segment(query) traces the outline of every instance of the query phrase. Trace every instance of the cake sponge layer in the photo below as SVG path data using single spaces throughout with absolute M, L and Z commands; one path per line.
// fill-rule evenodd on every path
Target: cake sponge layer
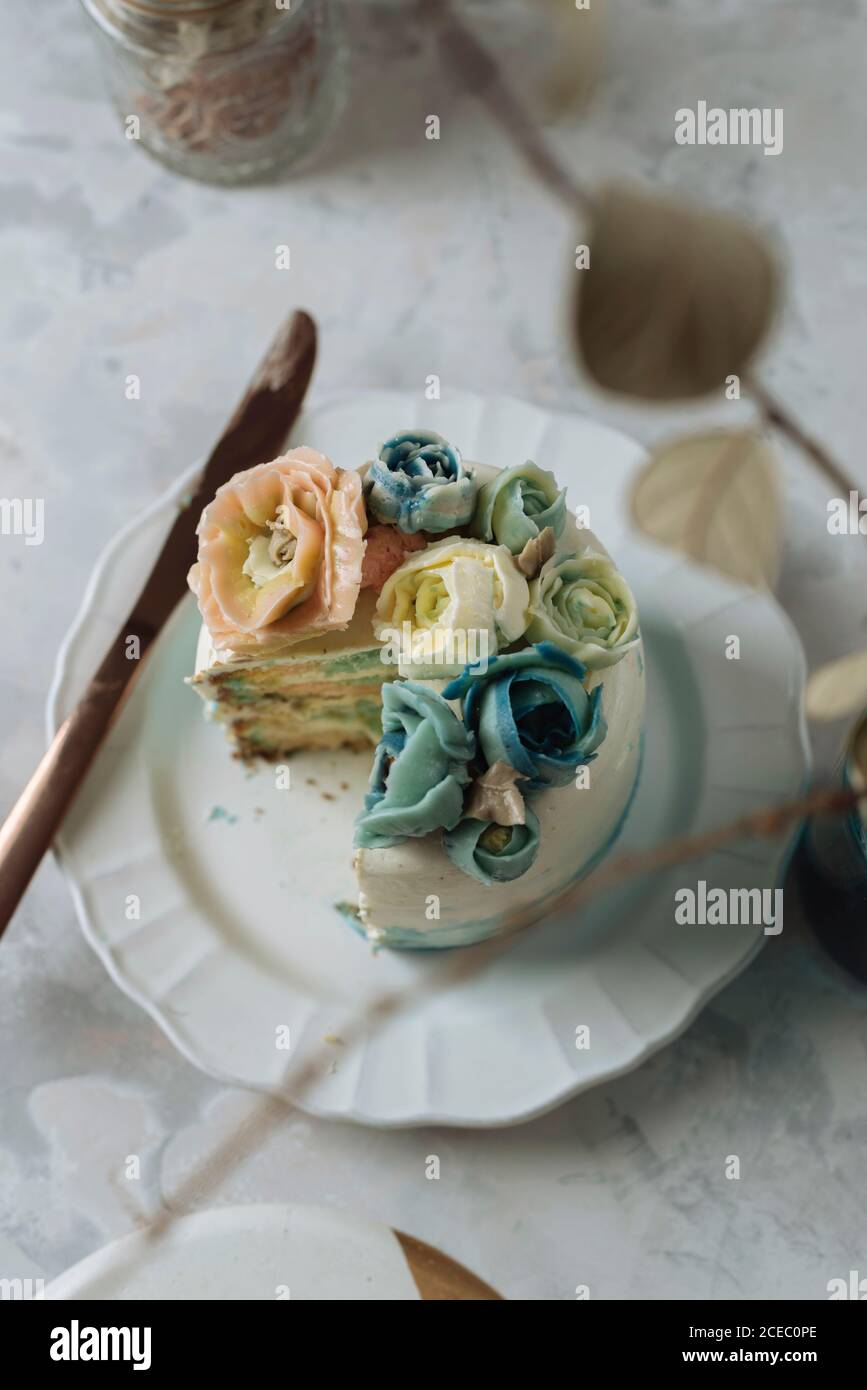
M 364 747 L 376 744 L 380 736 L 381 685 L 396 676 L 396 667 L 381 662 L 381 646 L 372 639 L 373 594 L 363 593 L 349 629 L 301 643 L 272 656 L 256 657 L 214 650 L 205 627 L 200 634 L 195 673 L 189 683 L 207 703 L 212 717 L 224 725 L 238 757 L 274 760 L 302 748 Z

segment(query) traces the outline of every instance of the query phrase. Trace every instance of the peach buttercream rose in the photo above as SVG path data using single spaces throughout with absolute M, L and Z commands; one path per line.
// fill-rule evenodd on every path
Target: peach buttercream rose
M 327 457 L 308 447 L 298 447 L 271 462 L 240 472 L 222 486 L 203 513 L 197 529 L 199 540 L 198 559 L 187 578 L 215 647 L 244 652 L 273 651 L 327 631 L 346 628 L 352 618 L 361 582 L 366 520 L 360 474 L 337 468 Z

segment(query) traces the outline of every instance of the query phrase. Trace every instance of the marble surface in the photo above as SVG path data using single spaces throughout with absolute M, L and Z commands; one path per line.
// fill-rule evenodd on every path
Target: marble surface
M 575 374 L 562 333 L 562 298 L 577 230 L 528 176 L 476 102 L 441 72 L 412 5 L 372 1 L 352 7 L 352 95 L 343 122 L 312 170 L 256 189 L 224 191 L 178 180 L 121 137 L 101 92 L 97 56 L 74 0 L 7 0 L 0 21 L 2 169 L 0 492 L 45 500 L 45 543 L 0 537 L 2 631 L 0 808 L 8 807 L 43 750 L 43 707 L 57 646 L 74 613 L 96 553 L 120 525 L 208 447 L 282 312 L 299 303 L 315 313 L 323 336 L 315 393 L 367 386 L 419 387 L 430 372 L 450 386 L 497 390 L 592 413 L 649 441 L 704 420 L 745 418 L 746 406 L 718 403 L 695 411 L 641 410 L 597 397 Z M 378 1132 L 314 1122 L 298 1114 L 223 1188 L 218 1202 L 306 1200 L 357 1209 L 442 1247 L 513 1298 L 569 1300 L 583 1283 L 595 1298 L 824 1298 L 827 1280 L 867 1266 L 862 1160 L 867 1131 L 866 997 L 825 958 L 788 900 L 785 930 L 742 977 L 722 992 L 683 1037 L 638 1071 L 511 1132 Z M 588 108 L 551 126 L 551 137 L 584 178 L 625 174 L 739 208 L 769 225 L 784 244 L 791 291 L 762 373 L 866 487 L 867 465 L 861 444 L 867 268 L 864 228 L 863 0 L 717 0 L 609 0 L 599 81 Z M 53 1275 L 152 1211 L 253 1102 L 193 1072 L 144 1014 L 119 993 L 83 942 L 56 864 L 41 868 L 0 949 L 0 1274 Z M 824 489 L 786 449 L 790 542 L 781 591 L 813 661 L 846 649 L 867 631 L 862 542 L 827 537 Z M 777 159 L 750 148 L 682 148 L 673 143 L 673 110 L 699 101 L 784 107 L 785 150 Z M 517 0 L 476 0 L 464 9 L 527 88 L 536 78 L 533 14 Z M 837 731 L 817 740 L 818 766 L 827 770 Z M 424 116 L 441 115 L 442 140 L 424 141 Z M 123 1179 L 126 1155 L 142 1156 L 140 1181 Z M 276 270 L 274 248 L 291 244 L 291 271 Z M 141 377 L 141 400 L 124 398 L 127 374 Z M 440 1180 L 424 1177 L 429 1154 L 441 1158 Z M 731 1154 L 741 1157 L 740 1181 L 724 1176 Z

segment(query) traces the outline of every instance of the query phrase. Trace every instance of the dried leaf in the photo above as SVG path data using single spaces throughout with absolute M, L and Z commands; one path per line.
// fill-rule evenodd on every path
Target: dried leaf
M 773 318 L 779 294 L 779 277 L 770 246 L 749 225 L 727 214 L 665 200 L 616 186 L 601 189 L 585 239 L 590 251 L 589 266 L 576 275 L 578 289 L 574 324 L 577 351 L 589 375 L 602 387 L 642 399 L 665 400 L 695 397 L 722 390 L 729 375 L 744 375 Z
M 853 784 L 857 791 L 867 788 L 867 714 L 865 714 L 856 726 L 850 745 L 851 775 Z M 858 803 L 859 812 L 867 821 L 867 800 Z
M 831 721 L 854 714 L 867 707 L 867 650 L 861 650 L 824 665 L 811 674 L 807 684 L 805 701 L 808 718 L 819 721 Z
M 557 117 L 585 104 L 597 83 L 602 67 L 601 54 L 604 1 L 595 0 L 585 9 L 578 8 L 573 0 L 540 0 L 548 19 L 550 56 L 547 63 L 540 94 L 546 114 Z
M 775 456 L 770 446 L 754 431 L 713 431 L 679 438 L 656 449 L 635 482 L 630 499 L 632 517 L 636 525 L 649 537 L 748 585 L 773 588 L 779 571 L 782 537 L 781 512 Z

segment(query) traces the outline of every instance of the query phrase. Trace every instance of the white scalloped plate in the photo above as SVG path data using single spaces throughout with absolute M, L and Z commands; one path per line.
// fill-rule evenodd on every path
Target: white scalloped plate
M 412 1254 L 407 1254 L 396 1232 L 379 1223 L 340 1209 L 317 1206 L 264 1204 L 211 1209 L 179 1218 L 162 1240 L 152 1241 L 144 1229 L 130 1233 L 96 1251 L 53 1280 L 43 1293 L 47 1301 L 240 1301 L 419 1301 L 423 1297 L 414 1275 Z M 434 1274 L 455 1299 L 478 1298 L 481 1291 L 477 1278 L 439 1251 L 425 1246 L 420 1257 L 432 1263 Z
M 250 773 L 229 758 L 220 728 L 203 721 L 201 701 L 182 682 L 192 668 L 198 625 L 195 603 L 187 597 L 160 636 L 64 826 L 59 848 L 85 934 L 117 983 L 152 1015 L 191 1062 L 224 1081 L 265 1089 L 277 1087 L 288 1057 L 275 1044 L 276 1029 L 288 1025 L 294 1053 L 332 1036 L 368 993 L 409 981 L 436 966 L 430 955 L 371 952 L 334 911 L 335 899 L 354 899 L 350 833 L 369 767 L 369 754 L 304 754 L 292 760 L 292 790 L 277 790 L 271 767 Z M 674 889 L 703 879 L 716 887 L 773 887 L 778 881 L 787 850 L 780 843 L 754 843 L 715 853 L 690 868 L 625 887 L 588 906 L 572 934 L 550 922 L 526 934 L 482 975 L 391 1023 L 362 1050 L 334 1046 L 334 1065 L 301 1104 L 312 1113 L 375 1125 L 504 1125 L 539 1114 L 572 1094 L 633 1067 L 684 1029 L 707 999 L 747 964 L 765 940 L 759 927 L 691 928 L 674 924 Z M 776 603 L 640 541 L 625 529 L 625 487 L 643 452 L 635 442 L 590 421 L 507 399 L 460 394 L 435 404 L 405 393 L 375 392 L 335 399 L 307 413 L 294 435 L 349 467 L 362 462 L 394 428 L 423 423 L 453 439 L 466 455 L 506 467 L 534 456 L 567 484 L 572 504 L 589 503 L 591 526 L 610 548 L 636 591 L 642 615 L 648 677 L 648 716 L 643 776 L 617 849 L 647 846 L 668 835 L 708 829 L 756 807 L 797 793 L 807 777 L 808 753 L 801 711 L 804 664 L 798 638 Z M 78 618 L 61 652 L 48 713 L 52 731 L 67 713 L 128 610 L 195 469 L 116 539 L 100 559 Z M 726 660 L 723 646 L 730 633 L 740 637 L 741 660 Z M 574 1047 L 579 1024 L 590 1025 L 590 1049 Z M 140 920 L 128 920 L 126 904 L 133 894 L 140 901 Z

